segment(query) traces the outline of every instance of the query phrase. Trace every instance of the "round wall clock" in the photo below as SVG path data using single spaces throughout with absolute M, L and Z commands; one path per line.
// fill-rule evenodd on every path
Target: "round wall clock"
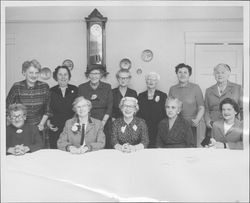
M 61 64 L 66 66 L 72 71 L 74 66 L 73 61 L 69 59 L 67 59 L 63 61 L 63 63 Z
M 147 49 L 143 51 L 141 57 L 143 61 L 148 62 L 152 60 L 153 58 L 153 52 L 151 50 Z
M 98 24 L 93 24 L 90 28 L 91 35 L 92 34 L 95 36 L 100 36 L 102 33 L 102 27 Z
M 51 74 L 52 74 L 50 69 L 48 67 L 44 67 L 43 69 L 42 67 L 41 74 L 42 75 L 40 75 L 43 80 L 47 80 L 51 78 Z
M 120 68 L 124 69 L 128 69 L 129 70 L 130 69 L 132 65 L 131 66 L 131 61 L 127 58 L 125 58 L 121 60 L 120 63 Z

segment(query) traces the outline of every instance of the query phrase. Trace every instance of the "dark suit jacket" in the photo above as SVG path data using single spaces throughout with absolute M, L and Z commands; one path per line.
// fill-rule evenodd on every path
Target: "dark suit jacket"
M 168 148 L 181 148 L 194 147 L 194 139 L 191 128 L 188 121 L 184 119 L 181 115 L 178 115 L 171 129 L 169 131 L 169 119 L 167 118 L 163 119 L 159 124 L 158 128 L 157 143 L 157 147 Z
M 113 97 L 113 104 L 112 117 L 114 118 L 118 118 L 123 116 L 123 115 L 119 107 L 120 102 L 123 97 L 119 90 L 119 87 L 112 89 Z M 125 97 L 132 97 L 137 98 L 137 92 L 135 90 L 128 88 L 127 89 L 127 90 L 125 94 Z
M 214 122 L 212 130 L 212 137 L 218 142 L 227 143 L 230 149 L 243 149 L 243 122 L 238 120 L 239 119 L 235 119 L 235 122 L 233 126 L 228 130 L 226 134 L 224 132 L 224 120 L 219 120 L 215 122 Z
M 158 90 L 156 90 L 154 95 L 153 100 L 148 100 L 148 98 L 147 91 L 140 93 L 138 97 L 139 110 L 137 116 L 145 120 L 148 127 L 149 135 L 149 147 L 155 147 L 156 142 L 156 138 L 158 129 L 158 125 L 161 120 L 166 117 L 165 104 L 167 96 L 167 94 Z M 158 98 L 160 99 L 158 101 L 157 97 Z
M 230 98 L 235 100 L 239 105 L 241 110 L 241 118 L 243 114 L 242 91 L 242 89 L 240 85 L 233 83 L 228 81 L 228 82 L 227 86 L 225 90 L 222 94 L 223 95 L 219 96 L 217 85 L 217 84 L 214 85 L 206 89 L 205 96 L 205 119 L 206 123 L 209 123 L 211 121 L 215 121 L 221 119 L 223 119 L 222 115 L 219 109 L 219 105 L 222 100 L 226 98 Z

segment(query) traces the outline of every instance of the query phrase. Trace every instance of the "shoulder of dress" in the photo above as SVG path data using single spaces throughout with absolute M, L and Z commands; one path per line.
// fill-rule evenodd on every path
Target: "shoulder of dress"
M 72 89 L 78 89 L 78 87 L 74 85 L 70 84 L 68 84 L 68 87 Z
M 15 82 L 12 87 L 24 86 L 25 85 L 24 81 L 17 81 L 19 82 Z
M 143 96 L 147 95 L 147 91 L 145 91 L 140 93 L 139 93 L 138 97 L 143 97 Z
M 98 119 L 91 117 L 90 118 L 92 122 L 93 123 L 98 124 L 102 123 L 102 121 Z

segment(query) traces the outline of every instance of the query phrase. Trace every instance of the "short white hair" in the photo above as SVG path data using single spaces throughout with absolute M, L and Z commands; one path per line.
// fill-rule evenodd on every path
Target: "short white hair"
M 157 81 L 160 81 L 160 75 L 158 73 L 154 72 L 152 72 L 148 73 L 145 77 L 146 81 L 149 77 L 156 77 Z
M 124 107 L 124 102 L 127 101 L 132 101 L 133 102 L 136 109 L 136 113 L 139 109 L 138 100 L 136 98 L 132 97 L 123 97 L 120 102 L 119 107 L 122 111 L 123 105 Z

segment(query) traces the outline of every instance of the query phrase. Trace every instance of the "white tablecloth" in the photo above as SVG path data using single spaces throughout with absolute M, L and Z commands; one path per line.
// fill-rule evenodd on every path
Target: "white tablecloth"
M 249 201 L 249 157 L 246 152 L 220 149 L 146 149 L 135 153 L 125 154 L 115 150 L 102 150 L 81 155 L 73 155 L 67 152 L 56 150 L 43 150 L 17 157 L 10 155 L 2 159 L 2 193 L 1 197 L 3 202 L 14 201 L 32 202 L 37 201 L 42 202 L 49 201 L 64 202 L 75 201 L 166 201 L 205 201 L 209 202 L 214 201 L 232 202 L 241 201 Z

